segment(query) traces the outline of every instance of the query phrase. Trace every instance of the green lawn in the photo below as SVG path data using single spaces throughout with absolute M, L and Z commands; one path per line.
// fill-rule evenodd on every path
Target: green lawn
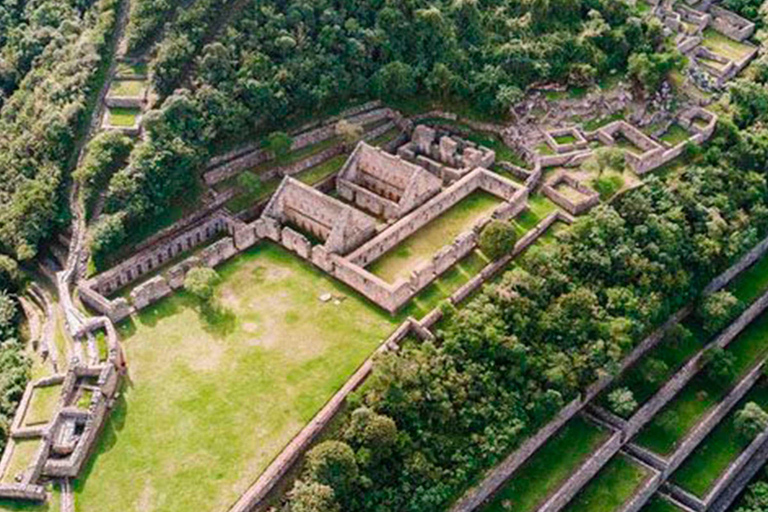
M 606 438 L 606 432 L 598 428 L 578 415 L 568 423 L 521 467 L 516 472 L 499 492 L 492 503 L 485 508 L 483 512 L 500 512 L 504 511 L 525 512 L 532 511 L 545 500 L 548 495 L 559 487 L 572 473 Z
M 426 315 L 454 292 L 476 275 L 491 261 L 479 251 L 475 250 L 439 277 L 435 281 L 425 288 L 407 304 L 403 308 L 400 313 L 401 316 L 412 316 L 418 319 Z
M 395 329 L 399 318 L 391 318 L 341 284 L 274 244 L 261 243 L 218 268 L 222 280 L 215 293 L 221 310 L 208 311 L 185 293 L 177 294 L 143 310 L 134 323 L 122 324 L 120 329 L 129 369 L 127 383 L 83 478 L 76 482 L 77 512 L 224 510 L 251 484 L 292 437 L 307 423 L 381 341 Z M 331 292 L 339 301 L 320 302 L 319 295 Z
M 21 439 L 9 441 L 13 444 L 13 451 L 7 468 L 0 480 L 3 483 L 14 483 L 16 475 L 25 473 L 34 460 L 34 456 L 41 445 L 40 438 L 32 439 Z
M 543 142 L 536 146 L 535 151 L 541 155 L 555 155 L 555 151 L 545 142 Z
M 634 463 L 628 458 L 620 454 L 609 461 L 603 468 L 564 509 L 565 512 L 611 512 L 618 509 L 633 495 L 637 488 L 643 484 L 649 473 L 645 468 Z
M 734 424 L 735 415 L 747 402 L 755 402 L 763 408 L 768 408 L 768 386 L 763 382 L 756 385 L 745 397 L 707 437 L 697 449 L 673 475 L 673 481 L 694 494 L 703 498 L 718 478 L 749 444 L 737 434 Z
M 111 126 L 124 127 L 131 127 L 135 125 L 138 117 L 141 113 L 140 109 L 133 108 L 113 107 L 109 107 L 109 123 Z
M 520 236 L 533 228 L 548 215 L 556 210 L 557 206 L 543 194 L 537 193 L 530 196 L 528 200 L 528 207 L 515 218 L 513 222 L 518 230 Z
M 499 198 L 486 192 L 477 190 L 401 242 L 392 249 L 377 259 L 368 266 L 369 271 L 387 281 L 393 283 L 400 278 L 407 279 L 411 272 L 419 266 L 430 260 L 437 251 L 454 240 L 456 236 L 472 228 L 481 218 L 489 216 L 494 209 L 502 202 Z
M 140 97 L 146 86 L 145 82 L 141 80 L 114 80 L 110 86 L 109 95 L 113 97 Z
M 561 145 L 571 144 L 576 142 L 577 140 L 575 136 L 571 134 L 564 134 L 566 135 L 561 135 L 553 137 L 556 142 Z
M 692 135 L 684 128 L 677 123 L 673 123 L 666 132 L 662 135 L 661 139 L 666 142 L 672 145 L 672 146 L 676 146 L 681 143 L 688 140 Z
M 595 118 L 583 123 L 582 127 L 586 131 L 593 131 L 603 126 L 605 126 L 615 121 L 624 119 L 626 114 L 622 111 L 603 117 Z
M 704 372 L 699 373 L 683 389 L 638 435 L 636 440 L 642 445 L 662 455 L 668 455 L 673 452 L 677 445 L 684 437 L 700 420 L 706 412 L 723 398 L 731 385 L 736 383 L 741 376 L 768 354 L 768 314 L 763 314 L 742 332 L 726 349 L 734 355 L 736 376 L 728 386 L 716 385 L 707 378 Z
M 142 62 L 134 63 L 124 62 L 120 62 L 117 66 L 116 72 L 118 76 L 123 75 L 146 76 L 148 72 L 148 67 L 146 63 Z
M 735 61 L 739 61 L 747 56 L 754 48 L 734 40 L 715 30 L 709 28 L 704 30 L 704 38 L 703 45 L 715 53 L 722 56 Z
M 23 421 L 25 426 L 32 426 L 46 423 L 52 419 L 61 393 L 62 385 L 51 385 L 53 386 L 35 387 L 33 390 L 31 399 Z
M 649 502 L 642 510 L 641 512 L 682 512 L 679 508 L 667 501 L 659 497 L 653 497 Z
M 59 512 L 61 511 L 59 488 L 50 484 L 48 488 L 52 491 L 49 500 L 42 504 L 33 502 L 0 499 L 0 512 Z
M 768 287 L 768 256 L 763 256 L 753 265 L 742 273 L 728 285 L 728 290 L 740 300 L 744 305 L 748 305 L 762 295 Z
M 637 155 L 642 155 L 643 151 L 623 135 L 620 133 L 616 133 L 618 134 L 614 134 L 614 139 L 618 148 L 625 150 Z

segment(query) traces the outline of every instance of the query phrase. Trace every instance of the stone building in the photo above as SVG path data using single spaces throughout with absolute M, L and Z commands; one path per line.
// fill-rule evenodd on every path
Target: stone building
M 342 198 L 375 215 L 390 219 L 400 218 L 441 191 L 442 181 L 421 167 L 366 143 L 360 142 L 340 172 L 337 179 L 337 191 Z
M 289 226 L 313 238 L 320 240 L 329 253 L 345 254 L 354 249 L 373 236 L 376 231 L 376 221 L 366 214 L 303 183 L 290 177 L 285 177 L 263 212 L 262 217 L 275 220 L 281 225 Z

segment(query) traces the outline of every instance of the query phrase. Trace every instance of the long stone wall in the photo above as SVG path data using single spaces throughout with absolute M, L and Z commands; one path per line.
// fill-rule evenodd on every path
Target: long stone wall
M 321 125 L 308 128 L 301 132 L 294 133 L 291 147 L 291 151 L 297 151 L 332 138 L 336 135 L 335 130 L 335 124 L 340 119 L 345 119 L 353 123 L 361 125 L 372 124 L 385 119 L 393 119 L 393 124 L 387 125 L 389 129 L 401 118 L 400 114 L 388 108 L 378 108 L 378 103 L 365 104 L 370 108 L 361 107 L 359 112 L 349 111 L 342 117 L 328 119 Z M 210 186 L 225 180 L 246 169 L 251 168 L 274 159 L 274 155 L 265 150 L 252 146 L 251 148 L 234 153 L 230 158 L 220 157 L 211 161 L 207 170 L 204 175 L 204 181 Z M 378 135 L 387 131 L 375 131 Z

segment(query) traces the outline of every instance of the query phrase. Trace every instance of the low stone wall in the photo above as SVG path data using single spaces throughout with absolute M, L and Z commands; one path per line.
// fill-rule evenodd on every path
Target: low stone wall
M 552 150 L 559 154 L 564 153 L 569 153 L 578 150 L 588 149 L 588 142 L 578 129 L 574 127 L 569 127 L 567 128 L 560 128 L 544 132 L 545 140 Z M 574 142 L 566 143 L 560 143 L 555 139 L 562 136 L 572 136 L 575 140 Z
M 711 24 L 714 29 L 737 41 L 743 41 L 751 37 L 755 30 L 755 24 L 731 11 L 722 8 L 715 5 L 710 7 L 709 12 L 712 16 Z
M 537 512 L 558 512 L 570 502 L 575 496 L 602 468 L 618 451 L 622 444 L 622 433 L 616 432 L 596 451 L 594 455 L 583 464 L 542 506 L 537 509 Z
M 729 483 L 720 493 L 718 497 L 712 500 L 708 505 L 708 512 L 724 512 L 728 511 L 737 498 L 752 480 L 757 473 L 763 468 L 768 460 L 768 442 L 764 442 L 755 452 L 751 459 L 740 467 L 740 471 L 735 472 L 731 477 Z
M 327 119 L 321 124 L 315 123 L 310 127 L 305 126 L 303 131 L 294 132 L 291 151 L 297 151 L 329 139 L 335 136 L 335 124 L 341 119 L 345 119 L 352 123 L 362 125 L 374 123 L 383 119 L 393 119 L 393 123 L 385 131 L 380 131 L 381 126 L 376 129 L 377 136 L 389 130 L 401 116 L 390 108 L 379 108 L 379 102 L 373 102 L 352 110 L 346 111 L 343 115 Z M 207 170 L 204 175 L 204 181 L 210 186 L 225 180 L 244 170 L 274 159 L 274 155 L 267 151 L 259 148 L 260 144 L 254 144 L 244 149 L 241 149 L 211 160 Z
M 566 210 L 572 215 L 579 215 L 598 205 L 600 201 L 600 197 L 597 192 L 585 185 L 563 171 L 561 171 L 553 176 L 541 189 L 542 193 L 552 201 Z M 575 202 L 556 188 L 562 183 L 564 183 L 584 196 L 582 200 Z
M 39 485 L 11 484 L 0 483 L 0 498 L 7 499 L 42 502 L 46 500 L 47 495 L 44 487 Z

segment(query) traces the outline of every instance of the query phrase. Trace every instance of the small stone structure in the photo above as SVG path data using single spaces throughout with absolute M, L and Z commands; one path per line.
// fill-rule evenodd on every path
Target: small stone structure
M 399 157 L 377 149 L 364 142 L 360 142 L 337 176 L 337 191 L 340 197 L 375 215 L 390 219 L 397 219 L 415 208 L 436 194 L 441 190 L 441 180 L 417 165 L 407 162 Z
M 420 165 L 447 183 L 453 182 L 478 167 L 490 168 L 495 161 L 495 152 L 489 149 L 458 137 L 445 134 L 434 128 L 422 124 L 415 127 L 413 131 L 411 141 L 398 149 L 398 155 L 408 161 Z
M 588 145 L 588 141 L 576 127 L 568 127 L 566 128 L 553 129 L 544 133 L 546 142 L 556 153 L 569 153 L 574 151 L 587 149 Z M 573 138 L 573 142 L 561 143 L 557 139 L 565 136 L 569 136 Z
M 0 484 L 0 498 L 6 498 L 43 501 L 47 498 L 43 484 L 49 478 L 77 478 L 95 446 L 98 436 L 105 423 L 117 392 L 124 363 L 116 332 L 112 322 L 106 317 L 89 318 L 77 334 L 78 338 L 92 337 L 95 331 L 105 331 L 107 350 L 106 359 L 89 364 L 74 357 L 66 374 L 59 374 L 30 383 L 25 391 L 11 426 L 10 439 L 39 439 L 39 447 L 36 451 L 31 464 L 19 475 L 14 475 L 18 482 L 13 484 Z M 61 391 L 54 415 L 47 424 L 23 427 L 22 422 L 27 413 L 34 390 L 41 386 L 61 385 Z M 6 472 L 14 451 L 14 442 L 9 442 L 0 461 L 0 475 Z M 90 395 L 90 400 L 82 400 Z
M 563 170 L 557 173 L 546 183 L 541 188 L 542 193 L 558 205 L 567 211 L 572 215 L 579 215 L 589 210 L 599 204 L 600 198 L 597 192 L 576 179 Z M 558 188 L 562 186 L 566 186 L 574 190 L 577 194 L 578 198 L 564 193 Z

